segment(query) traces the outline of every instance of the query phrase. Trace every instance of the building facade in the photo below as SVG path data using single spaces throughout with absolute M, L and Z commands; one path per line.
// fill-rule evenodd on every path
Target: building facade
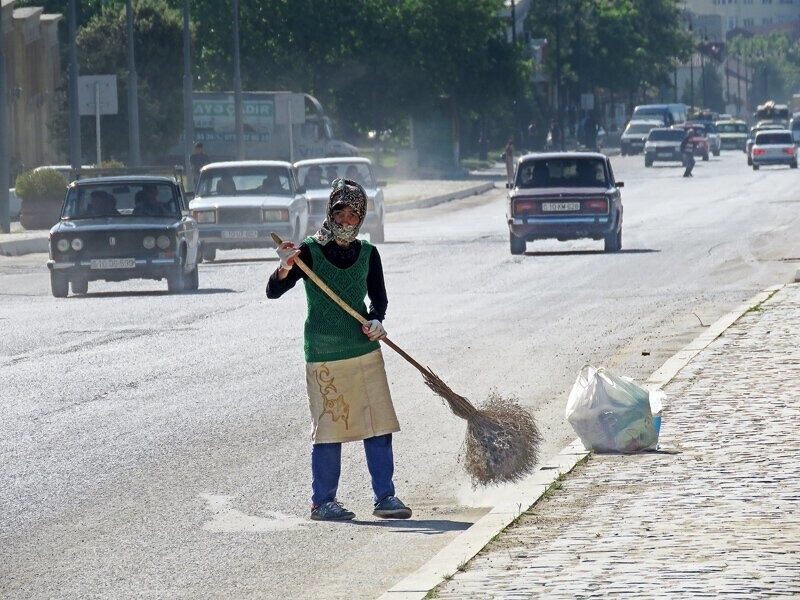
M 717 39 L 723 41 L 728 32 L 735 29 L 746 29 L 750 30 L 800 21 L 800 0 L 685 0 L 684 8 L 696 18 L 695 30 Z
M 12 179 L 20 172 L 37 166 L 57 163 L 58 156 L 51 138 L 49 127 L 56 109 L 56 91 L 61 81 L 61 69 L 58 39 L 58 24 L 62 17 L 58 14 L 45 14 L 42 7 L 27 7 L 15 8 L 15 0 L 0 0 L 2 7 L 2 36 L 6 73 L 6 88 L 8 95 L 8 123 L 0 123 L 0 134 L 7 136 L 10 155 L 9 173 Z

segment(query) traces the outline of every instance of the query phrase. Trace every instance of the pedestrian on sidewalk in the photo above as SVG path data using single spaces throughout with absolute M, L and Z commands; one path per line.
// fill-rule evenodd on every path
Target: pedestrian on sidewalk
M 304 328 L 304 346 L 307 390 L 312 424 L 312 497 L 311 520 L 348 520 L 356 517 L 336 497 L 340 476 L 342 443 L 363 440 L 374 496 L 374 515 L 383 518 L 410 518 L 413 511 L 394 495 L 392 435 L 400 429 L 391 398 L 379 341 L 387 334 L 382 324 L 388 304 L 381 261 L 377 248 L 366 241 L 356 239 L 366 214 L 367 197 L 363 187 L 353 180 L 335 179 L 328 203 L 327 217 L 318 231 L 297 246 L 292 242 L 285 242 L 277 249 L 281 264 L 270 277 L 266 288 L 267 298 L 277 299 L 303 278 L 308 306 L 308 314 Z M 345 301 L 369 321 L 363 327 L 331 300 L 294 262 L 297 256 Z M 369 296 L 370 306 L 368 311 L 364 298 Z
M 688 129 L 685 136 L 680 145 L 680 149 L 683 159 L 683 163 L 685 167 L 685 171 L 682 177 L 692 177 L 692 170 L 695 165 L 694 152 L 695 147 L 694 142 L 694 129 Z
M 505 146 L 502 157 L 505 163 L 507 179 L 507 183 L 510 184 L 513 182 L 514 168 L 514 151 L 513 138 L 510 138 Z

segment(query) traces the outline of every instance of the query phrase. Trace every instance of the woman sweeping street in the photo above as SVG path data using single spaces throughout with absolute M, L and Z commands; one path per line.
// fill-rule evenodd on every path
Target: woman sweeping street
M 304 329 L 304 349 L 306 364 L 306 380 L 312 424 L 312 499 L 311 518 L 315 520 L 348 520 L 356 517 L 336 497 L 341 469 L 341 443 L 363 440 L 374 496 L 374 515 L 383 518 L 410 518 L 413 511 L 394 495 L 392 435 L 400 429 L 391 398 L 379 341 L 386 333 L 382 324 L 388 304 L 381 261 L 377 248 L 365 241 L 356 239 L 366 213 L 367 198 L 363 188 L 353 180 L 336 179 L 329 199 L 327 217 L 319 230 L 296 247 L 292 242 L 284 242 L 277 250 L 281 263 L 269 279 L 266 291 L 268 298 L 278 298 L 303 278 L 308 305 L 308 314 Z M 362 327 L 322 292 L 293 262 L 297 256 L 369 322 Z M 368 311 L 364 298 L 369 296 L 370 306 Z

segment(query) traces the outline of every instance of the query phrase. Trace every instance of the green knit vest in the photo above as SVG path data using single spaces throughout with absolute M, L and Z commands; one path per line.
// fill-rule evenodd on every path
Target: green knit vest
M 369 353 L 380 347 L 379 341 L 372 342 L 362 331 L 361 325 L 334 302 L 310 279 L 305 279 L 305 287 L 308 305 L 308 312 L 304 330 L 304 348 L 306 362 L 318 362 L 342 360 L 358 357 Z M 367 277 L 372 247 L 367 241 L 360 240 L 361 250 L 355 263 L 347 269 L 337 268 L 325 257 L 320 246 L 312 237 L 303 240 L 311 252 L 314 272 L 346 303 L 364 317 L 368 314 L 365 299 L 367 292 Z

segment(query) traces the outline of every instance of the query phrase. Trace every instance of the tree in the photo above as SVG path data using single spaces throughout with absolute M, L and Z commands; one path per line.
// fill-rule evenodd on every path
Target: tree
M 138 0 L 134 5 L 134 44 L 137 72 L 142 156 L 145 162 L 162 160 L 178 142 L 183 128 L 182 113 L 182 19 L 180 13 L 172 9 L 162 0 Z M 128 155 L 128 88 L 126 15 L 124 3 L 115 3 L 94 14 L 78 32 L 77 41 L 81 75 L 115 74 L 117 79 L 119 114 L 102 116 L 103 148 L 104 155 L 125 160 Z M 63 109 L 52 126 L 60 147 L 66 151 L 68 140 L 66 94 L 62 94 Z M 94 149 L 95 131 L 94 120 L 82 124 L 82 148 Z

